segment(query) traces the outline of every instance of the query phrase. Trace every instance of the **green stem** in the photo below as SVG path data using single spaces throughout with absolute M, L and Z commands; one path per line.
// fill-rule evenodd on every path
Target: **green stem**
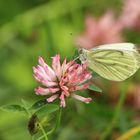
M 27 114 L 28 114 L 29 118 L 33 115 L 32 114 L 30 111 L 28 106 L 27 105 L 26 101 L 22 99 L 21 101 L 24 107 Z
M 62 109 L 60 107 L 57 115 L 57 118 L 55 127 L 46 134 L 47 133 L 45 133 L 47 136 L 55 132 L 59 126 L 60 125 L 61 115 Z M 36 140 L 40 140 L 45 137 L 43 136 L 42 136 Z
M 48 139 L 47 135 L 43 127 L 39 121 L 38 124 L 42 132 L 43 136 L 42 136 L 36 140 L 42 140 L 40 139 L 45 138 L 45 140 L 49 140 Z
M 108 126 L 107 128 L 101 136 L 100 140 L 105 140 L 112 131 L 115 126 L 117 121 L 119 117 L 120 112 L 123 104 L 125 100 L 126 92 L 126 90 L 128 86 L 128 84 L 126 84 L 124 88 L 124 85 L 122 85 L 120 93 L 120 98 L 118 103 L 113 117 L 111 122 Z
M 59 126 L 60 124 L 62 111 L 62 108 L 59 108 L 59 110 L 57 116 L 56 124 L 54 128 L 47 133 L 47 135 L 49 135 L 55 132 Z

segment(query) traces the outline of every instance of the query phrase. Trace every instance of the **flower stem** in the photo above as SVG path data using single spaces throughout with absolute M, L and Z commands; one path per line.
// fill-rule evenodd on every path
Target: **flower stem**
M 43 136 L 40 137 L 36 140 L 40 140 L 45 137 L 46 140 L 48 140 L 48 137 L 47 136 L 55 132 L 59 126 L 60 125 L 61 115 L 61 110 L 62 110 L 60 107 L 57 115 L 57 118 L 55 127 L 46 134 L 45 130 L 44 129 L 40 123 L 38 123 L 40 127 L 41 131 L 42 129 Z
M 120 93 L 120 98 L 118 103 L 113 117 L 110 124 L 101 136 L 100 140 L 105 140 L 112 131 L 115 126 L 117 121 L 119 117 L 120 112 L 123 104 L 125 100 L 126 92 L 126 90 L 128 86 L 128 84 L 124 85 L 122 85 Z
M 57 116 L 56 124 L 54 128 L 47 133 L 47 135 L 49 135 L 55 132 L 59 126 L 60 124 L 62 111 L 62 108 L 59 108 L 59 110 Z
M 45 140 L 49 140 L 48 139 L 47 135 L 43 127 L 39 121 L 38 123 L 40 128 L 43 134 L 43 136 L 37 139 L 40 140 L 41 140 L 44 136 Z

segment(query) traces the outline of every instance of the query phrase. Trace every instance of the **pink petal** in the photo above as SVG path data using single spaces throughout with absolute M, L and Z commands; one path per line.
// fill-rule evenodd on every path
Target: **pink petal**
M 61 89 L 65 92 L 63 92 L 65 96 L 68 96 L 66 97 L 70 96 L 70 93 L 67 91 L 69 90 L 68 87 L 64 86 L 61 86 Z
M 37 67 L 33 67 L 34 73 L 40 80 L 43 79 L 51 81 L 52 80 L 50 76 L 46 74 L 45 69 L 41 66 L 38 65 Z
M 55 57 L 52 57 L 53 61 L 52 62 L 52 67 L 56 74 L 59 79 L 60 79 L 61 75 L 61 70 L 60 59 L 60 55 L 56 55 Z
M 40 56 L 39 55 L 38 61 L 41 66 L 45 66 L 47 64 L 43 61 L 45 60 Z
M 72 93 L 74 91 L 87 89 L 92 83 L 92 81 L 90 81 L 82 85 L 72 87 L 69 89 Z
M 75 64 L 72 65 L 68 68 L 69 72 L 74 71 L 76 68 L 76 72 L 77 70 L 80 65 L 80 64 L 73 63 Z
M 67 69 L 68 71 L 70 67 L 76 63 L 72 60 L 73 61 L 68 62 L 64 67 L 63 65 L 63 72 L 66 72 Z
M 56 81 L 56 75 L 54 71 L 47 65 L 44 67 L 46 73 L 49 75 L 52 81 Z
M 59 95 L 58 94 L 54 94 L 56 95 L 53 95 L 47 99 L 48 102 L 52 102 L 56 99 L 57 99 Z
M 36 72 L 35 74 L 34 72 L 34 78 L 38 81 L 40 82 L 43 78 L 40 74 L 41 73 Z
M 75 94 L 71 94 L 71 98 L 72 97 L 78 100 L 86 103 L 90 103 L 92 100 L 92 98 L 88 98 L 90 97 L 86 98 Z
M 49 87 L 51 87 L 58 86 L 58 83 L 57 82 L 53 82 L 46 80 L 42 80 L 40 81 L 44 86 Z
M 62 72 L 64 75 L 66 68 L 66 58 L 65 58 L 62 65 Z
M 39 82 L 42 80 L 34 74 L 33 73 L 33 77 Z
M 57 88 L 45 88 L 39 87 L 35 89 L 36 94 L 39 95 L 49 95 L 51 93 L 55 93 L 61 89 Z
M 78 80 L 79 85 L 83 83 L 84 83 L 92 78 L 92 77 L 91 73 L 87 72 L 86 73 L 80 76 L 79 77 L 79 82 Z
M 43 68 L 46 73 L 51 79 L 53 81 L 57 80 L 56 79 L 56 77 L 55 73 L 52 68 L 47 65 L 44 61 L 42 57 L 39 57 L 39 63 Z
M 63 91 L 60 97 L 61 102 L 60 103 L 60 107 L 66 107 L 66 104 L 64 96 L 64 92 Z

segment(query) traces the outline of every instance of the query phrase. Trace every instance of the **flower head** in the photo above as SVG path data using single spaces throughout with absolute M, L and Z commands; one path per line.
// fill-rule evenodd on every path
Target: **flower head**
M 124 5 L 122 13 L 119 19 L 119 21 L 126 29 L 126 27 L 129 28 L 136 27 L 137 29 L 137 26 L 140 30 L 140 5 L 139 7 L 140 3 L 140 0 L 124 0 Z
M 82 34 L 84 35 L 79 36 L 76 40 L 77 45 L 79 45 L 84 48 L 89 49 L 90 49 L 98 45 L 109 43 L 121 42 L 122 40 L 121 33 L 122 27 L 120 23 L 116 21 L 114 15 L 112 14 L 114 13 L 110 11 L 106 13 L 98 20 L 90 16 L 86 17 L 85 24 L 86 24 L 86 28 L 84 33 Z
M 39 95 L 51 95 L 47 99 L 48 102 L 52 102 L 56 99 L 59 98 L 60 100 L 60 105 L 61 107 L 65 107 L 66 105 L 65 98 L 68 97 L 72 97 L 81 101 L 88 103 L 91 101 L 91 98 L 86 98 L 76 94 L 72 92 L 74 92 L 78 90 L 83 90 L 89 87 L 90 84 L 91 86 L 91 77 L 92 77 L 90 72 L 86 70 L 86 65 L 84 64 L 85 65 L 76 64 L 74 61 L 66 62 L 66 58 L 64 61 L 61 66 L 60 60 L 60 56 L 59 55 L 55 55 L 57 56 L 52 57 L 52 67 L 48 66 L 44 61 L 42 57 L 39 57 L 39 65 L 35 67 L 33 67 L 34 77 L 35 79 L 43 85 L 43 87 L 39 87 L 35 89 L 36 94 Z

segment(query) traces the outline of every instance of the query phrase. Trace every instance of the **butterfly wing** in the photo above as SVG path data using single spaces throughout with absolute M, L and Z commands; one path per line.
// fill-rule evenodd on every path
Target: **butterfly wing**
M 122 81 L 130 77 L 131 76 L 139 69 L 140 65 L 140 55 L 138 51 L 136 49 L 135 45 L 130 43 L 117 43 L 119 44 L 115 44 L 103 45 L 98 47 L 90 50 L 88 52 L 86 49 L 86 55 L 88 63 L 90 68 L 103 77 L 109 80 L 116 81 Z
M 90 50 L 108 50 L 106 49 L 111 50 L 109 49 L 114 50 L 119 50 L 126 51 L 124 50 L 129 51 L 135 51 L 136 53 L 137 49 L 136 46 L 132 43 L 115 43 L 111 44 L 107 44 L 98 46 Z

